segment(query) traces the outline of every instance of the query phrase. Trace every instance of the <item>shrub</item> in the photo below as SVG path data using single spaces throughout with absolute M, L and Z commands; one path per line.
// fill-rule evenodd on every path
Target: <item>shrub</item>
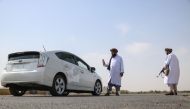
M 111 91 L 110 90 L 110 94 L 115 94 L 117 92 Z
M 155 90 L 154 93 L 161 93 L 161 91 L 159 91 Z
M 129 91 L 127 90 L 122 90 L 121 89 L 120 94 L 129 94 Z
M 150 90 L 149 93 L 154 93 L 154 91 L 152 90 Z

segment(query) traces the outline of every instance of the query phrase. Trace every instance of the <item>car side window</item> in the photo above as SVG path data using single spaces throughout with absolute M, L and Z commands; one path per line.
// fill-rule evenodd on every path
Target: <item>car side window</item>
M 56 54 L 59 59 L 60 59 L 68 62 L 76 65 L 75 61 L 72 55 L 60 52 L 59 52 L 57 53 Z
M 73 64 L 76 64 L 74 59 L 72 55 L 68 54 L 63 54 L 63 60 L 64 60 Z
M 62 52 L 58 52 L 56 53 L 55 53 L 58 58 L 62 60 L 63 60 L 63 53 Z
M 78 66 L 79 66 L 85 69 L 89 70 L 88 64 L 87 66 L 86 63 L 84 63 L 81 59 L 77 58 L 76 58 Z

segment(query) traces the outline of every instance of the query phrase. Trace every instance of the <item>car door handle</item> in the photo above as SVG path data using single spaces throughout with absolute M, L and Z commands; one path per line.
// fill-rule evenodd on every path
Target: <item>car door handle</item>
M 65 63 L 65 67 L 68 67 L 67 63 L 66 65 Z
M 85 72 L 81 70 L 81 73 L 83 73 Z

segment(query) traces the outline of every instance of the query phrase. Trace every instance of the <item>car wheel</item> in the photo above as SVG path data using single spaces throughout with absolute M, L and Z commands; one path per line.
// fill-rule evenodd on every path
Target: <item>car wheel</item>
M 65 92 L 65 88 L 66 84 L 65 85 L 65 80 L 61 75 L 57 75 L 54 79 L 52 86 L 50 89 L 50 94 L 53 96 L 63 96 Z
M 100 95 L 102 90 L 102 86 L 100 82 L 101 81 L 96 81 L 94 88 L 94 91 L 92 93 L 93 96 L 99 96 Z
M 11 85 L 9 88 L 10 93 L 14 96 L 21 96 L 25 94 L 26 91 L 27 90 L 23 88 L 23 87 L 15 85 Z

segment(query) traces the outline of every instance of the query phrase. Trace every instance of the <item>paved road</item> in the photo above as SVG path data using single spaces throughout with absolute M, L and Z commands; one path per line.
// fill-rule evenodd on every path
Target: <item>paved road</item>
M 102 96 L 95 97 L 88 95 L 71 95 L 67 97 L 62 97 L 42 96 L 25 96 L 21 97 L 5 96 L 0 96 L 0 109 L 173 109 L 190 109 L 190 97 L 181 95 L 175 96 L 167 96 L 160 94 L 153 94 L 155 95 L 149 94 L 144 95 L 142 94 L 137 95 L 133 94 L 126 94 L 128 95 L 115 96 L 113 95 L 108 97 Z

